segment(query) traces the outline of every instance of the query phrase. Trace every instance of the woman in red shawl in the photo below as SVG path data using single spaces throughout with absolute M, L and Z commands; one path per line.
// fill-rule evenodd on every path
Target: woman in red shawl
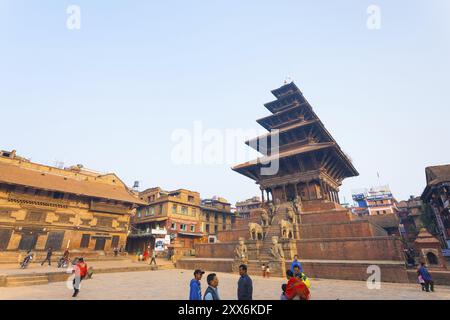
M 310 298 L 310 292 L 305 283 L 300 279 L 294 276 L 293 272 L 290 270 L 286 270 L 286 274 L 288 281 L 286 288 L 285 295 L 286 296 L 288 300 L 292 300 L 297 297 L 301 300 L 309 300 Z

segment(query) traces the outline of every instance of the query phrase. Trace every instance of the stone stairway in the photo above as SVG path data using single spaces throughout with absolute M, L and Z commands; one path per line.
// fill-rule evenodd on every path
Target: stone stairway
M 273 260 L 269 253 L 272 246 L 272 237 L 280 237 L 280 226 L 279 224 L 282 219 L 286 219 L 285 216 L 285 210 L 291 204 L 283 204 L 279 207 L 278 212 L 273 218 L 270 225 L 264 227 L 264 239 L 262 240 L 262 244 L 259 250 L 259 260 L 250 260 L 247 265 L 248 269 L 248 273 L 252 275 L 262 275 L 262 264 L 270 265 L 270 275 L 277 277 L 285 277 L 279 266 L 275 267 L 276 262 L 271 261 Z
M 7 282 L 6 286 L 11 287 L 29 286 L 36 285 L 44 285 L 49 283 L 47 275 L 43 275 L 25 276 L 19 275 L 17 276 L 8 276 L 7 278 Z

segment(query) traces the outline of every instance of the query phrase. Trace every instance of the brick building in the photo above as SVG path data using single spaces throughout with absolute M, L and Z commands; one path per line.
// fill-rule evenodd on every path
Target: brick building
M 0 251 L 35 250 L 45 250 L 50 247 L 57 251 L 67 248 L 88 251 L 96 251 L 111 250 L 115 247 L 125 247 L 130 217 L 136 206 L 143 202 L 113 173 L 103 174 L 85 169 L 80 165 L 62 169 L 45 165 L 34 163 L 24 158 L 17 156 L 15 152 L 0 151 Z
M 352 194 L 353 201 L 358 204 L 352 210 L 354 214 L 359 216 L 370 215 L 396 214 L 397 210 L 397 202 L 392 193 L 389 186 L 379 186 L 368 189 L 354 190 Z
M 432 208 L 439 233 L 439 238 L 443 247 L 446 248 L 450 248 L 450 165 L 443 165 L 437 166 L 428 167 L 425 169 L 427 185 L 422 194 L 421 199 Z
M 203 199 L 201 202 L 201 217 L 204 228 L 205 234 L 209 236 L 217 236 L 218 232 L 223 231 L 228 231 L 233 228 L 235 224 L 236 218 L 235 214 L 231 210 L 231 205 L 226 199 L 219 197 L 214 197 L 211 199 Z
M 172 191 L 166 191 L 157 187 L 145 190 L 139 194 L 139 199 L 147 204 L 138 207 L 135 215 L 132 220 L 132 230 L 129 236 L 129 242 L 127 246 L 129 252 L 145 251 L 149 246 L 152 251 L 158 238 L 166 238 L 166 248 L 174 248 L 174 255 L 180 255 L 189 254 L 195 243 L 205 241 L 205 232 L 201 218 L 201 206 L 200 193 L 184 189 Z

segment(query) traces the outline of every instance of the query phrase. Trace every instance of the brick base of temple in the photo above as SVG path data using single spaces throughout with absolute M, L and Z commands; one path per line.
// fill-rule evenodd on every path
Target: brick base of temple
M 368 273 L 368 267 L 374 265 L 378 266 L 381 271 L 381 282 L 404 283 L 415 283 L 416 279 L 406 271 L 405 266 L 401 262 L 395 263 L 387 261 L 383 262 L 377 261 L 336 261 L 304 260 L 302 263 L 304 271 L 309 277 L 314 278 L 364 281 L 366 281 L 372 273 Z M 185 258 L 184 258 L 176 262 L 176 267 L 180 269 L 194 270 L 200 268 L 209 272 L 221 272 L 232 273 L 234 260 L 230 259 Z M 444 275 L 440 275 L 440 283 L 445 284 L 450 283 L 450 273 Z M 249 267 L 248 271 L 250 275 L 261 275 L 260 268 Z M 286 261 L 286 269 L 290 268 L 290 262 Z M 272 273 L 271 276 L 280 276 Z
M 295 240 L 294 248 L 297 252 L 287 254 L 285 247 L 287 265 L 292 258 L 293 254 L 297 254 L 304 267 L 305 271 L 310 277 L 349 280 L 366 280 L 369 276 L 368 267 L 374 265 L 380 267 L 382 282 L 411 282 L 404 263 L 403 245 L 399 238 L 390 236 L 379 226 L 368 221 L 352 220 L 352 216 L 348 211 L 337 203 L 324 201 L 305 202 L 301 215 L 299 227 L 300 240 Z M 219 232 L 218 237 L 219 242 L 212 244 L 199 244 L 195 246 L 196 258 L 192 259 L 184 258 L 178 261 L 177 267 L 185 269 L 202 268 L 213 271 L 232 272 L 234 253 L 239 238 L 249 239 L 250 235 L 248 229 L 242 224 L 239 229 L 229 231 Z M 253 253 L 254 249 L 262 248 L 261 242 L 254 240 L 245 240 L 249 253 L 249 263 L 252 267 L 251 272 L 260 275 L 260 268 L 256 267 L 260 262 Z M 252 217 L 252 221 L 257 221 L 258 217 Z

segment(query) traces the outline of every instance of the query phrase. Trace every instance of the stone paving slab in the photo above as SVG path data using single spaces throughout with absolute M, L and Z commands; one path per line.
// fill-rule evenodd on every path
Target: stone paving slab
M 49 267 L 46 263 L 43 267 L 39 264 L 31 264 L 25 269 L 21 269 L 18 264 L 0 264 L 0 276 L 21 275 L 33 275 L 40 274 L 57 273 L 61 273 L 65 272 L 66 268 L 57 268 L 57 263 L 53 264 Z M 134 267 L 139 266 L 143 266 L 148 265 L 148 262 L 140 262 L 129 260 L 105 261 L 93 260 L 95 261 L 90 261 L 87 259 L 85 260 L 89 267 L 91 266 L 95 269 L 118 268 Z M 157 259 L 158 265 L 163 266 L 170 265 L 173 263 L 165 259 Z
M 168 270 L 121 273 L 101 274 L 95 275 L 93 279 L 83 281 L 80 294 L 76 299 L 85 300 L 127 300 L 131 299 L 142 300 L 185 300 L 188 296 L 189 282 L 192 277 L 192 270 L 175 270 Z M 417 284 L 401 284 L 383 283 L 380 290 L 369 290 L 365 282 L 317 279 L 312 279 L 312 300 L 398 300 L 445 300 L 450 299 L 450 287 L 442 286 L 436 286 L 436 293 L 431 293 L 422 292 Z M 72 300 L 72 292 L 65 282 L 57 282 L 44 285 L 16 288 L 0 288 L 0 299 L 6 300 L 11 299 L 35 299 L 39 300 L 54 299 Z M 277 278 L 266 279 L 261 277 L 253 276 L 254 290 L 254 299 L 263 300 L 279 300 L 283 279 Z M 235 300 L 237 287 L 238 275 L 225 273 L 217 273 L 219 278 L 219 289 L 222 299 Z M 206 276 L 202 280 L 202 289 L 206 289 Z

